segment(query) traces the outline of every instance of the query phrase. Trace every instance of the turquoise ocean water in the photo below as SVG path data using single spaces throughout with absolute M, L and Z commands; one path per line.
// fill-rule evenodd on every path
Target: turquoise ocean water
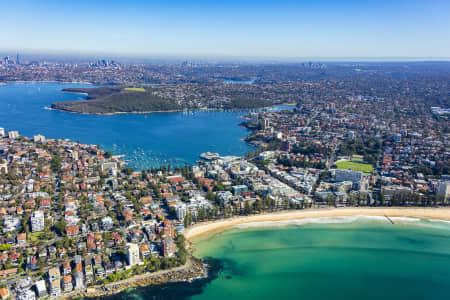
M 212 299 L 257 299 L 261 300 L 286 299 L 377 299 L 391 300 L 449 299 L 450 291 L 450 223 L 414 220 L 410 221 L 395 220 L 395 226 L 383 219 L 362 218 L 347 222 L 339 219 L 338 222 L 266 227 L 235 228 L 207 236 L 196 242 L 196 255 L 203 257 L 214 257 L 217 274 L 207 280 L 196 281 L 192 284 L 176 283 L 160 287 L 156 286 L 136 289 L 107 298 L 112 299 L 191 299 L 195 300 Z

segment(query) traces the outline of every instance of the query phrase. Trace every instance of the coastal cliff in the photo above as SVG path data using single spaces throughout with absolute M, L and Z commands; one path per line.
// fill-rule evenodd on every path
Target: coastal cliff
M 182 282 L 180 281 L 191 282 L 197 279 L 206 278 L 208 275 L 207 267 L 200 259 L 190 256 L 185 265 L 178 267 L 153 273 L 147 273 L 134 276 L 124 280 L 103 285 L 92 286 L 85 289 L 62 295 L 58 300 L 73 299 L 81 297 L 86 298 L 94 298 L 117 294 L 127 289 L 152 285 L 157 285 L 166 284 L 172 282 Z

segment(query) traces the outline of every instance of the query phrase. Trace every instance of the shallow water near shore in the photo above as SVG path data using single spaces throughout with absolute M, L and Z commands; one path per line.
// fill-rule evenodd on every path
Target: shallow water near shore
M 362 217 L 300 224 L 283 224 L 282 226 L 234 228 L 203 236 L 195 242 L 195 254 L 200 257 L 215 257 L 219 265 L 215 267 L 219 274 L 210 279 L 196 281 L 192 284 L 176 283 L 160 287 L 156 286 L 137 289 L 106 298 L 109 299 L 300 299 L 448 299 L 450 284 L 450 223 L 446 222 L 403 218 L 394 218 L 395 226 L 382 218 L 366 218 Z

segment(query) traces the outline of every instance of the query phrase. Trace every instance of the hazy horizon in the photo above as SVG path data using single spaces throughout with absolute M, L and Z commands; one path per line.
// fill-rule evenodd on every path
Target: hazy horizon
M 307 62 L 330 63 L 352 63 L 403 62 L 450 62 L 450 56 L 446 57 L 410 57 L 406 56 L 402 57 L 348 57 L 344 56 L 340 57 L 288 57 L 266 56 L 229 56 L 207 55 L 185 55 L 181 54 L 175 55 L 153 55 L 122 53 L 70 52 L 38 50 L 32 50 L 2 49 L 0 47 L 0 56 L 13 56 L 20 55 L 21 61 L 45 60 L 52 61 L 77 61 L 84 62 L 99 59 L 109 59 L 124 62 L 167 61 L 185 61 L 200 62 L 234 63 L 238 62 L 247 63 L 300 63 Z
M 352 0 L 339 1 L 325 0 L 284 1 L 280 3 L 272 0 L 254 1 L 229 1 L 220 4 L 197 0 L 187 4 L 182 1 L 121 1 L 89 1 L 19 0 L 5 3 L 8 8 L 0 20 L 0 27 L 9 29 L 2 33 L 1 53 L 6 51 L 82 55 L 100 55 L 150 57 L 197 57 L 295 59 L 372 59 L 391 59 L 423 60 L 448 59 L 450 51 L 450 19 L 446 16 L 450 9 L 450 2 L 441 0 L 423 1 L 394 1 L 381 0 L 374 3 Z

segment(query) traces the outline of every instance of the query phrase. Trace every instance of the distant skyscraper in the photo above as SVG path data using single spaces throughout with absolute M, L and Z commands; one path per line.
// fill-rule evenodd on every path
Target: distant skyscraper
M 19 135 L 18 131 L 9 131 L 8 134 L 9 139 L 16 139 L 20 136 Z
M 37 136 L 36 134 L 33 138 L 35 143 L 36 141 L 36 143 L 39 142 L 44 143 L 45 141 L 45 137 L 39 134 Z
M 16 64 L 20 64 L 19 52 L 18 54 L 17 52 L 16 60 Z

